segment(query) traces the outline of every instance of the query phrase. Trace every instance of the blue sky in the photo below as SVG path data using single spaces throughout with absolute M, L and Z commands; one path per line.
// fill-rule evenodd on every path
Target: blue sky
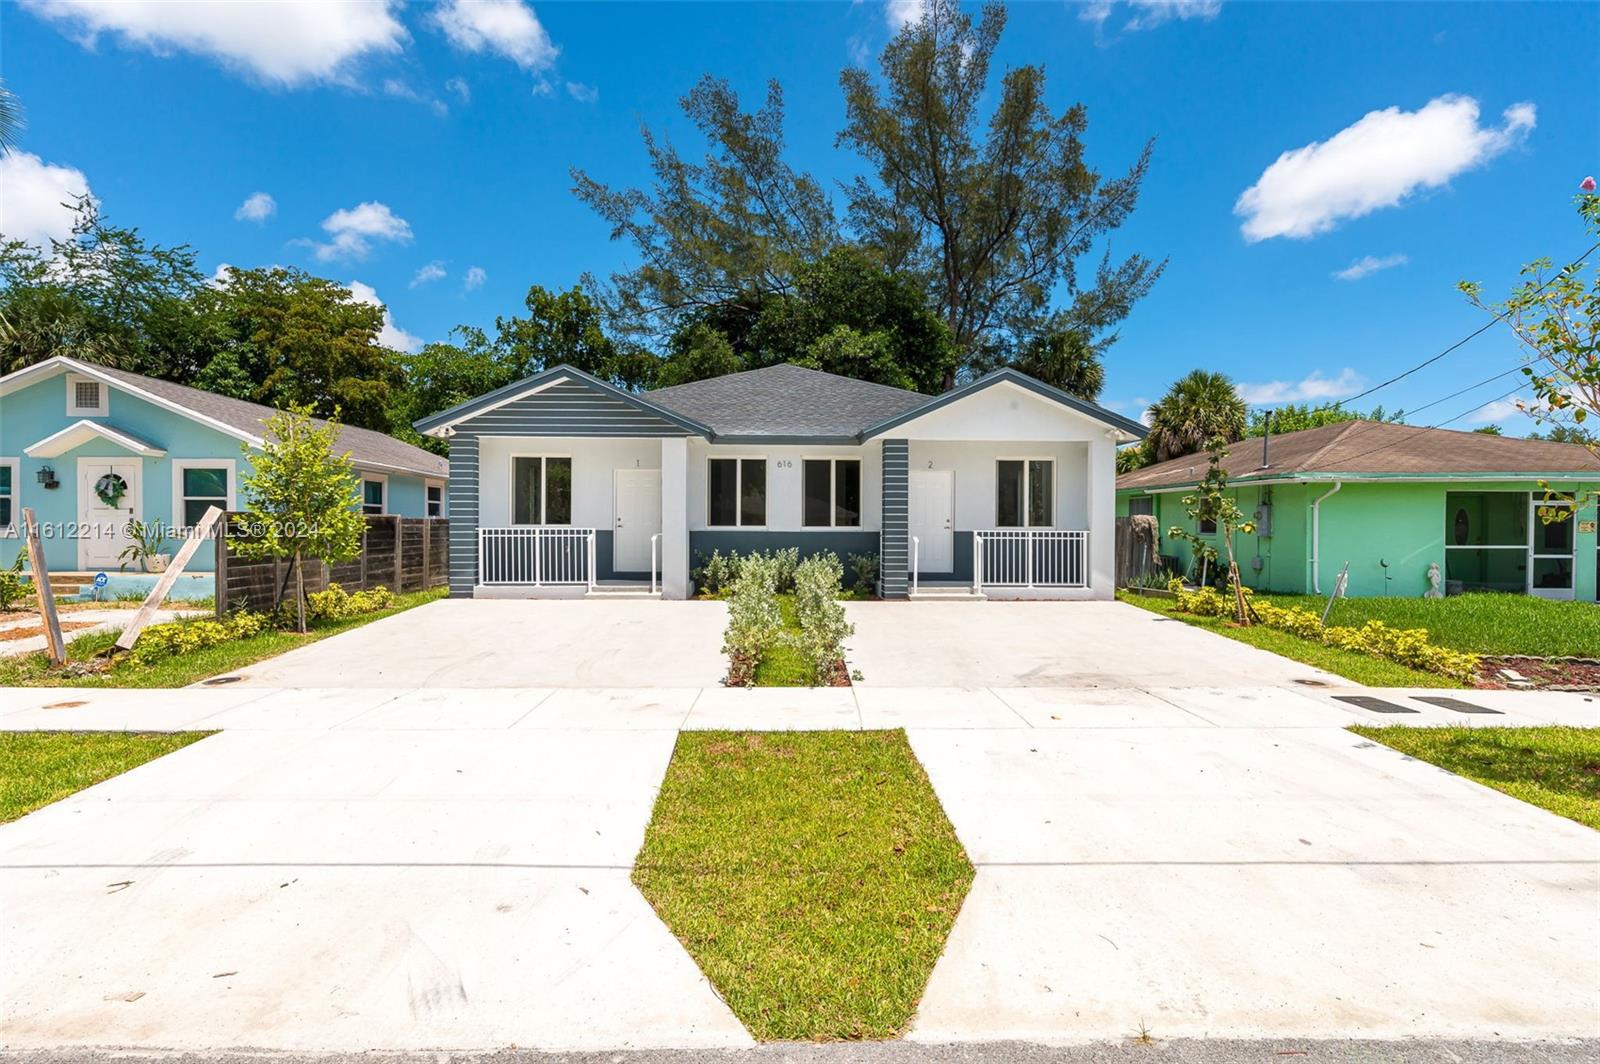
M 0 71 L 27 111 L 21 150 L 0 164 L 0 228 L 36 236 L 60 224 L 52 206 L 62 188 L 85 183 L 112 218 L 162 242 L 193 244 L 203 266 L 295 264 L 360 287 L 388 304 L 399 344 L 444 339 L 452 326 L 516 311 L 529 284 L 568 287 L 587 269 L 604 274 L 632 260 L 570 192 L 570 166 L 617 185 L 647 179 L 638 123 L 666 129 L 686 151 L 698 148 L 676 101 L 706 71 L 729 79 L 753 107 L 770 77 L 786 88 L 791 161 L 831 181 L 849 177 L 856 161 L 832 146 L 843 117 L 837 78 L 842 65 L 873 58 L 914 3 L 537 3 L 189 5 L 145 1 L 25 0 L 0 5 Z M 1172 260 L 1155 292 L 1137 307 L 1108 358 L 1107 404 L 1133 414 L 1193 366 L 1225 370 L 1258 400 L 1348 396 L 1434 354 L 1483 323 L 1452 287 L 1465 276 L 1503 292 L 1523 260 L 1576 255 L 1587 246 L 1570 202 L 1580 179 L 1599 169 L 1600 6 L 1571 4 L 1175 3 L 1015 3 L 998 63 L 1044 63 L 1054 106 L 1087 105 L 1089 161 L 1109 174 L 1126 166 L 1148 136 L 1158 141 L 1139 209 L 1111 247 Z M 1356 404 L 1415 408 L 1515 365 L 1518 347 L 1497 328 L 1436 364 Z M 1521 415 L 1472 410 L 1516 384 L 1507 377 L 1417 415 L 1466 428 L 1490 418 L 1517 432 L 1528 428 Z

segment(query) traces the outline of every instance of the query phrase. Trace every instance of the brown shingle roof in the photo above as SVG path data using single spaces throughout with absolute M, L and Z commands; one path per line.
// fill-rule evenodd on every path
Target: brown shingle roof
M 1501 474 L 1517 477 L 1567 473 L 1591 473 L 1600 481 L 1600 459 L 1581 445 L 1494 436 L 1488 434 L 1360 420 L 1272 436 L 1269 449 L 1270 468 L 1262 468 L 1262 439 L 1251 438 L 1234 443 L 1222 464 L 1231 480 L 1342 475 L 1439 476 Z M 1176 487 L 1196 483 L 1205 475 L 1209 456 L 1203 453 L 1177 458 L 1119 475 L 1118 490 Z

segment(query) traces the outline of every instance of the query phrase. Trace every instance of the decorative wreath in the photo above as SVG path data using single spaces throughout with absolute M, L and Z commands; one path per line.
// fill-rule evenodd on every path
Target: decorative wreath
M 108 507 L 119 508 L 121 500 L 128 489 L 127 482 L 119 475 L 115 473 L 108 473 L 99 478 L 94 485 L 94 490 L 100 501 Z

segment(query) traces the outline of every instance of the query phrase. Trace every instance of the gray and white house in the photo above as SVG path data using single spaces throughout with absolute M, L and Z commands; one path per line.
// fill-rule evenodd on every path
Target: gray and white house
M 784 364 L 634 395 L 568 366 L 558 366 L 418 421 L 419 432 L 448 439 L 452 597 L 521 597 L 598 594 L 629 589 L 680 599 L 691 595 L 691 568 L 714 551 L 799 547 L 801 553 L 872 554 L 881 557 L 880 592 L 886 598 L 957 596 L 1111 599 L 1114 591 L 1115 448 L 1144 436 L 1142 425 L 1012 370 L 1001 370 L 943 395 L 932 396 Z

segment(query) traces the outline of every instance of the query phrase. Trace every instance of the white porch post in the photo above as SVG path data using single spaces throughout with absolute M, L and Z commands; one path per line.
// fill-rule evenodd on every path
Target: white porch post
M 662 508 L 661 539 L 662 598 L 667 599 L 685 599 L 689 597 L 689 573 L 690 565 L 688 527 L 688 472 L 687 439 L 683 437 L 662 437 L 661 442 L 661 504 Z
M 1115 510 L 1116 446 L 1110 434 L 1103 434 L 1089 441 L 1087 454 L 1088 514 L 1089 539 L 1088 548 L 1088 585 L 1091 599 L 1114 599 L 1115 569 Z

